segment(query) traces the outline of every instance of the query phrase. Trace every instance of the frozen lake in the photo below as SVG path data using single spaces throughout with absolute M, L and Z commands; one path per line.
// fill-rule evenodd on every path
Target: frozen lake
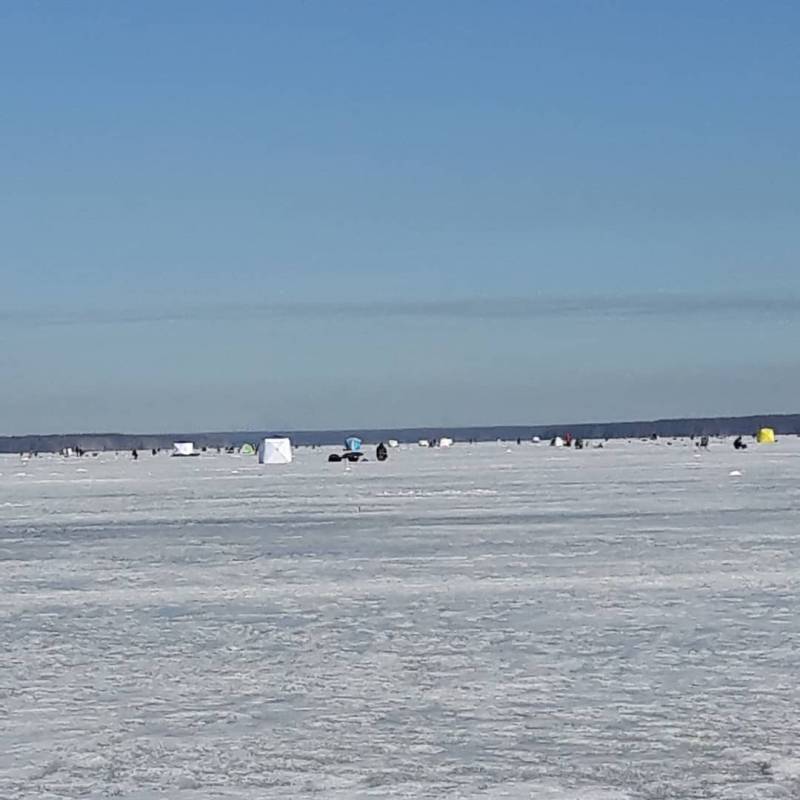
M 605 449 L 576 452 L 532 445 L 458 445 L 450 450 L 394 450 L 385 464 L 327 465 L 324 451 L 299 450 L 291 467 L 258 467 L 254 458 L 211 454 L 194 459 L 102 455 L 97 458 L 0 458 L 0 798 L 18 798 L 442 798 L 616 800 L 623 798 L 784 798 L 800 796 L 800 440 L 787 438 L 775 445 L 734 452 L 728 441 L 700 454 L 687 443 L 610 443 Z

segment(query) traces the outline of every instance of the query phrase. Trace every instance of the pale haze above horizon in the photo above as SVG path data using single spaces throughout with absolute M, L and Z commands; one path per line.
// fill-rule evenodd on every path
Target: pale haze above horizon
M 800 109 L 798 102 L 800 4 L 792 2 L 495 2 L 188 2 L 7 2 L 0 7 L 0 54 L 3 115 L 0 155 L 0 337 L 0 435 L 55 432 L 283 429 L 548 423 L 800 411 L 800 191 Z

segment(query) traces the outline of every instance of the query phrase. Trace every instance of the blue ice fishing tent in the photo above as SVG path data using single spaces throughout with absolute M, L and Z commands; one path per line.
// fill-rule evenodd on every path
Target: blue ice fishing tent
M 356 452 L 361 451 L 362 441 L 359 437 L 352 436 L 345 439 L 345 447 L 348 451 L 352 452 Z

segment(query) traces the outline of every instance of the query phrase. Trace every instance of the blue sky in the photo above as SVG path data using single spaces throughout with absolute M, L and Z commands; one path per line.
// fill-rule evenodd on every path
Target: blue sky
M 793 2 L 421 2 L 26 2 L 0 5 L 0 338 L 0 433 L 107 430 L 358 427 L 427 424 L 535 423 L 800 410 L 800 269 L 800 88 L 800 5 Z

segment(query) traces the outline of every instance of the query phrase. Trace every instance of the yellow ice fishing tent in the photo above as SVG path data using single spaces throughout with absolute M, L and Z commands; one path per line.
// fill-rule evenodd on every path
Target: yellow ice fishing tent
M 770 444 L 775 443 L 776 439 L 774 429 L 770 428 L 763 428 L 758 431 L 756 439 L 759 444 Z

